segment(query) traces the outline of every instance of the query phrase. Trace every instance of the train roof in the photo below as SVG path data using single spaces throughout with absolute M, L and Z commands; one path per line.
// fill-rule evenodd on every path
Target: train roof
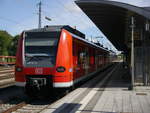
M 59 32 L 63 29 L 65 29 L 70 32 L 74 34 L 83 38 L 85 38 L 85 34 L 84 34 L 76 29 L 73 28 L 68 25 L 55 25 L 51 26 L 46 26 L 43 28 L 34 29 L 25 31 L 26 32 L 45 32 L 54 31 Z
M 101 49 L 105 51 L 106 52 L 110 53 L 111 51 L 106 48 L 102 47 L 101 46 L 97 44 L 82 38 L 77 36 L 73 37 L 77 39 L 78 39 L 84 42 L 93 46 Z
M 99 45 L 89 41 L 85 39 L 85 34 L 84 34 L 76 29 L 73 28 L 68 25 L 55 25 L 51 26 L 45 26 L 44 28 L 40 28 L 28 30 L 24 31 L 27 32 L 45 32 L 54 31 L 59 32 L 63 29 L 65 29 L 74 35 L 78 36 L 76 38 L 85 42 L 89 44 L 98 48 L 102 49 L 107 52 L 111 52 L 106 48 L 102 47 Z

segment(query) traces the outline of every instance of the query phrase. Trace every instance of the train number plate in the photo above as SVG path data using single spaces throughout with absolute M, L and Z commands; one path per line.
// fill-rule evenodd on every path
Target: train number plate
M 43 68 L 35 68 L 35 74 L 43 74 Z

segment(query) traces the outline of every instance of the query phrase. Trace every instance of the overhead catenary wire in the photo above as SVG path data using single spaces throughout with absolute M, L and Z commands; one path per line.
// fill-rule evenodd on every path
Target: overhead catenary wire
M 88 19 L 87 14 L 86 16 L 83 12 L 82 14 L 81 12 L 82 16 L 77 15 L 79 14 L 73 13 L 71 12 L 73 11 L 66 6 L 66 2 L 64 3 L 63 1 L 57 0 L 55 1 L 57 2 L 59 6 L 63 7 L 67 13 L 67 15 L 69 15 L 75 18 L 71 19 L 73 18 L 70 18 L 71 22 L 72 24 L 72 22 L 76 24 L 74 25 L 76 25 L 80 24 L 80 26 L 82 22 L 83 26 L 86 25 L 90 27 L 90 23 L 94 25 L 91 25 L 96 28 L 94 29 L 92 29 L 93 34 L 98 34 L 104 37 L 103 40 L 103 44 L 107 47 L 108 42 L 110 44 L 108 45 L 111 50 L 113 50 L 117 51 L 117 50 L 111 42 L 107 39 L 105 35 L 101 32 L 99 28 L 97 28 L 97 27 L 92 21 Z M 84 17 L 83 16 L 87 17 L 87 19 L 86 17 L 87 21 L 81 17 Z M 59 17 L 61 15 L 58 14 L 57 16 Z M 102 33 L 103 35 L 100 34 Z M 55 6 L 56 8 L 56 5 Z
M 65 5 L 62 1 L 58 0 L 55 1 L 58 1 L 64 8 L 65 9 L 72 15 L 78 18 L 80 17 L 74 13 L 72 13 L 70 9 L 67 7 Z M 92 24 L 94 24 L 95 28 L 97 28 L 94 23 L 90 20 L 86 20 L 88 21 L 87 23 L 84 19 L 83 21 L 83 18 L 80 18 L 80 23 L 85 24 L 89 26 L 89 24 L 86 24 L 90 22 Z M 110 44 L 108 46 L 112 45 L 111 46 L 111 47 L 108 48 L 112 49 L 112 46 L 113 46 L 111 42 L 106 38 L 104 39 L 108 41 L 106 43 Z M 92 31 L 96 34 L 98 34 L 96 29 L 95 29 Z M 98 28 L 99 32 L 102 32 L 99 30 Z M 84 16 L 88 17 L 85 15 L 84 15 Z
M 47 15 L 51 17 L 52 19 L 53 17 L 52 21 L 53 20 L 52 22 L 54 23 L 55 22 L 56 24 L 56 21 L 61 21 L 61 25 L 63 23 L 71 24 L 74 20 L 70 18 L 71 19 L 67 19 L 69 15 L 67 14 L 69 13 L 65 13 L 65 15 L 63 14 L 62 16 L 60 12 L 55 11 L 55 13 L 51 14 L 50 13 L 50 12 L 45 9 L 41 11 L 44 12 L 42 14 L 46 15 L 47 17 Z M 58 6 L 55 6 L 56 9 Z M 58 22 L 57 24 L 59 24 Z M 44 6 L 45 6 L 45 5 L 44 4 Z M 67 16 L 66 17 L 66 15 L 67 15 Z
M 55 1 L 59 3 L 58 4 L 62 6 L 63 8 L 64 6 L 64 8 L 71 16 L 75 17 L 77 22 L 80 23 L 84 24 L 89 26 L 88 22 L 84 22 L 86 21 L 82 19 L 84 18 L 79 18 L 79 15 L 74 14 L 76 13 L 72 13 L 72 11 L 67 7 L 65 5 L 62 1 L 58 0 Z M 78 20 L 77 21 L 77 19 L 78 19 Z
M 0 20 L 3 20 L 14 24 L 18 24 L 18 22 L 14 20 L 7 18 L 1 17 L 0 15 Z
M 43 16 L 49 16 L 52 19 L 52 23 L 54 23 L 54 24 L 60 24 L 56 22 L 60 19 L 60 20 L 65 20 L 65 21 L 61 21 L 61 24 L 62 24 L 66 22 L 66 23 L 71 23 L 71 19 L 68 21 L 65 16 L 62 16 L 63 15 L 57 14 L 57 12 L 56 11 L 54 15 L 50 15 L 50 13 L 48 11 L 45 10 L 42 10 L 43 13 L 42 13 Z M 70 22 L 69 22 L 70 21 Z
M 69 10 L 65 5 L 63 5 L 65 4 L 60 1 L 56 1 L 58 0 L 55 1 L 59 4 L 55 5 L 55 8 L 59 6 L 58 5 L 62 8 L 63 8 L 66 13 L 64 14 L 68 16 L 65 16 L 66 20 L 65 21 L 67 20 L 68 22 L 68 19 L 66 18 L 71 17 L 75 17 L 73 18 L 69 18 L 69 21 L 68 23 L 73 24 L 74 22 L 75 25 L 79 25 L 80 24 L 81 26 L 81 22 L 83 24 L 85 24 L 89 26 L 89 23 L 88 25 L 86 21 L 85 23 L 85 19 L 84 22 L 81 17 L 80 19 L 78 15 L 76 15 Z M 58 13 L 57 17 L 60 17 L 60 11 L 59 14 Z M 47 5 L 47 7 L 48 7 L 48 6 Z M 56 15 L 56 12 L 55 13 Z M 62 22 L 63 22 L 63 21 L 62 20 Z
M 86 22 L 85 18 L 83 21 L 83 15 L 81 15 L 81 16 L 74 13 L 72 13 L 72 12 L 63 2 L 59 1 L 56 0 L 58 4 L 57 6 L 56 4 L 55 7 L 56 9 L 58 6 L 59 4 L 60 7 L 64 9 L 66 13 L 64 14 L 69 16 L 64 16 L 66 17 L 66 20 L 64 21 L 68 20 L 68 18 L 70 19 L 69 20 L 71 21 L 69 23 L 72 25 L 74 22 L 74 25 L 78 27 L 77 25 L 81 25 L 81 22 L 83 27 L 84 25 L 90 27 L 90 23 L 94 25 L 90 20 L 89 21 L 87 17 L 87 21 L 89 22 Z M 93 30 L 93 34 L 96 34 L 97 32 L 98 31 L 91 29 Z M 55 11 L 54 15 L 55 14 L 57 17 L 60 17 L 60 11 L 58 15 L 57 16 Z M 71 19 L 73 18 L 70 18 L 69 17 L 71 17 L 70 16 L 75 18 Z M 48 13 L 48 11 L 45 12 Z M 64 20 L 63 18 L 62 20 Z M 96 29 L 96 26 L 95 27 Z
M 59 0 L 55 0 L 56 3 L 57 1 L 57 5 L 54 6 L 57 8 L 59 6 L 63 8 L 65 10 L 65 14 L 61 15 L 60 14 L 60 12 L 58 12 L 58 11 L 52 14 L 53 15 L 57 15 L 52 17 L 54 18 L 52 18 L 53 23 L 57 24 L 55 21 L 55 19 L 59 19 L 60 16 L 61 16 L 62 22 L 65 23 L 69 23 L 78 27 L 77 28 L 77 29 L 81 29 L 77 26 L 83 24 L 82 25 L 82 26 L 87 25 L 85 26 L 90 26 L 90 23 L 94 23 L 92 21 L 87 18 L 85 19 L 81 18 L 84 16 L 87 16 L 83 13 L 80 14 L 82 15 L 78 15 L 78 13 L 72 13 L 72 10 L 67 7 L 66 2 L 64 3 L 63 1 Z M 31 17 L 24 18 L 24 21 L 22 20 L 18 22 L 14 20 L 1 17 L 0 16 L 0 20 L 8 21 L 9 22 L 13 23 L 13 24 L 18 26 L 21 25 L 25 25 L 25 23 L 23 23 L 28 19 L 31 19 Z M 92 28 L 93 34 L 97 34 L 98 33 L 97 30 L 93 29 Z M 45 10 L 44 9 L 45 3 L 43 6 L 42 4 L 42 8 L 41 12 Z M 42 16 L 46 14 L 43 13 L 42 14 L 41 18 L 43 18 Z M 49 14 L 48 12 L 47 10 L 47 14 Z M 73 5 L 75 5 L 74 2 Z M 43 5 L 43 0 L 42 3 Z M 69 17 L 72 16 L 71 18 Z M 59 14 L 56 14 L 57 13 Z M 50 17 L 51 19 L 51 16 Z M 75 18 L 72 18 L 73 17 Z M 67 19 L 68 18 L 70 19 Z M 23 29 L 23 26 L 22 27 Z
M 90 27 L 90 24 L 94 24 L 91 26 L 95 26 L 95 29 L 92 29 L 93 34 L 101 34 L 97 32 L 101 32 L 95 25 L 92 21 L 87 19 L 88 22 L 87 23 L 85 19 L 84 21 L 82 17 L 84 16 L 88 17 L 85 15 L 80 16 L 74 13 L 72 13 L 72 11 L 65 5 L 67 4 L 63 4 L 65 3 L 59 0 L 56 0 L 56 1 L 60 7 L 61 6 L 65 11 L 66 12 L 68 13 L 64 14 L 69 16 L 67 17 L 71 16 L 75 18 L 71 19 L 73 18 L 68 19 L 71 20 L 71 25 L 72 23 L 72 22 L 76 24 L 77 25 L 82 23 L 82 24 Z M 108 44 L 109 42 L 109 48 L 112 49 L 113 49 L 112 45 L 113 46 L 108 39 L 105 38 L 106 42 L 105 45 L 107 43 Z M 59 14 L 55 17 L 60 17 L 60 14 Z M 47 13 L 48 15 L 48 10 Z M 68 20 L 67 18 L 66 20 Z M 111 48 L 110 46 L 111 44 Z M 55 6 L 56 8 L 56 5 Z

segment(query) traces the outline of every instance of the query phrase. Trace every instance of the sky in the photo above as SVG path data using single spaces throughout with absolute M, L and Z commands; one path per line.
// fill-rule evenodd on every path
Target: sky
M 112 45 L 95 25 L 74 2 L 74 0 L 41 0 L 42 2 L 42 27 L 46 25 L 70 25 L 71 27 L 75 27 L 79 30 L 84 33 L 89 40 L 93 40 L 96 41 L 96 39 L 92 37 L 97 37 L 101 36 L 100 43 L 102 43 L 104 46 L 117 52 L 117 50 Z M 21 33 L 23 30 L 27 30 L 35 28 L 39 27 L 38 26 L 38 4 L 40 0 L 0 0 L 0 30 L 5 30 L 9 32 L 13 36 Z M 150 0 L 112 0 L 115 1 L 121 1 L 125 3 L 129 3 L 133 5 L 140 6 L 150 6 Z M 46 20 L 45 17 L 46 16 L 52 19 L 51 20 L 51 21 Z
M 141 7 L 150 7 L 150 0 L 108 0 L 111 1 L 115 1 L 125 3 L 136 6 Z

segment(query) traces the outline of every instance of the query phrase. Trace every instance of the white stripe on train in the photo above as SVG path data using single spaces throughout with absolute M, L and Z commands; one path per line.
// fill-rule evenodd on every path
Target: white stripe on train
M 65 82 L 57 82 L 53 83 L 53 87 L 56 88 L 64 88 L 62 87 L 66 88 L 64 87 L 70 87 L 74 85 L 72 84 L 75 84 L 81 81 L 90 77 L 95 74 L 101 70 L 102 70 L 108 66 L 109 65 L 110 65 L 112 64 L 108 64 L 108 65 L 106 65 L 102 68 L 101 68 L 97 71 L 91 73 L 87 75 L 81 77 L 73 81 Z M 15 85 L 17 86 L 24 87 L 26 83 L 27 82 L 16 82 Z

